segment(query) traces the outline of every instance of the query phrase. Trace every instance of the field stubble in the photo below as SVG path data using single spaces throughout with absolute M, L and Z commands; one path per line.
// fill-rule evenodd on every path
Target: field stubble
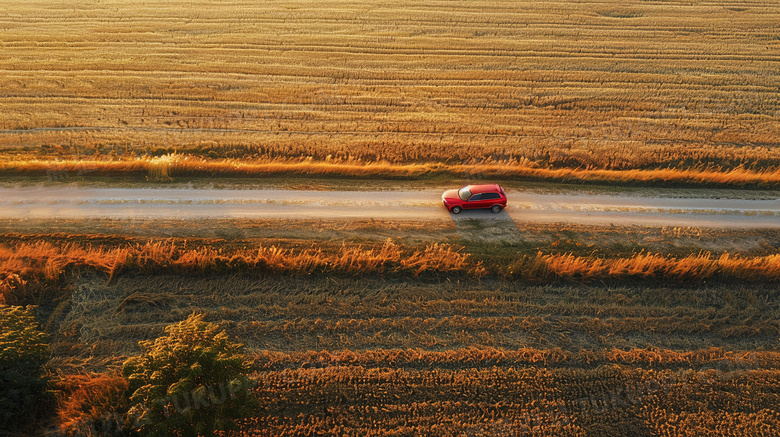
M 326 177 L 481 180 L 485 178 L 626 184 L 775 187 L 779 186 L 778 4 L 770 2 L 529 2 L 397 2 L 390 5 L 303 1 L 214 3 L 206 1 L 82 2 L 78 5 L 2 0 L 0 79 L 0 171 L 4 175 L 31 175 L 59 182 L 73 177 L 126 176 L 158 182 L 190 177 L 315 175 Z M 245 244 L 236 238 L 274 238 L 272 225 L 246 225 L 214 237 L 222 241 L 158 242 L 149 224 L 105 221 L 90 225 L 109 236 L 83 236 L 77 224 L 59 223 L 65 235 L 5 235 L 0 253 L 3 296 L 38 300 L 52 340 L 51 368 L 67 373 L 105 371 L 138 350 L 137 341 L 159 335 L 164 325 L 200 311 L 250 346 L 261 406 L 236 435 L 420 435 L 768 435 L 780 428 L 778 385 L 777 237 L 743 231 L 733 238 L 696 229 L 497 230 L 523 236 L 507 244 L 471 237 L 483 231 L 479 224 L 433 226 L 437 235 L 451 235 L 445 246 L 419 232 L 396 246 L 370 240 L 375 224 L 317 232 L 306 229 L 302 240 Z M 72 387 L 100 400 L 101 386 L 120 392 L 122 385 L 110 376 L 69 375 Z M 165 232 L 174 238 L 187 236 L 172 221 Z M 342 247 L 305 241 L 343 238 Z M 385 239 L 410 229 L 379 229 Z M 469 278 L 482 269 L 491 274 L 480 281 Z M 82 417 L 75 413 L 61 417 L 63 423 Z
M 626 435 L 656 435 L 671 425 L 697 433 L 742 429 L 748 435 L 777 426 L 778 337 L 776 287 L 707 287 L 695 289 L 640 287 L 535 286 L 503 282 L 451 282 L 439 283 L 336 278 L 148 277 L 122 276 L 109 285 L 101 276 L 78 277 L 69 312 L 58 320 L 49 366 L 67 373 L 114 369 L 124 358 L 138 353 L 138 341 L 160 335 L 163 327 L 197 310 L 247 345 L 261 407 L 231 435 L 302 435 L 313 432 L 329 435 L 383 435 L 390 431 L 429 435 Z
M 4 2 L 7 18 L 0 34 L 6 56 L 0 63 L 0 110 L 7 115 L 0 123 L 0 151 L 5 162 L 2 172 L 140 173 L 155 181 L 173 176 L 295 174 L 403 178 L 432 174 L 455 178 L 493 178 L 686 185 L 778 186 L 778 115 L 777 4 L 757 1 L 738 9 L 726 1 L 702 4 L 609 1 L 596 4 L 532 2 L 516 3 L 430 2 L 358 5 L 346 1 L 326 4 L 315 2 L 233 3 L 191 2 L 87 2 L 84 8 L 55 7 L 34 2 Z M 178 150 L 181 163 L 158 158 Z
M 68 234 L 79 223 L 59 223 L 61 234 L 9 233 L 2 237 L 1 268 L 8 286 L 53 303 L 39 307 L 54 355 L 47 366 L 58 373 L 64 392 L 77 398 L 63 397 L 59 419 L 63 426 L 87 426 L 81 405 L 93 405 L 102 412 L 122 390 L 122 382 L 110 373 L 126 358 L 139 353 L 138 341 L 161 336 L 164 326 L 198 312 L 247 345 L 261 407 L 233 435 L 383 435 L 391 431 L 432 435 L 625 435 L 661 435 L 672 425 L 690 435 L 741 429 L 749 436 L 777 426 L 778 334 L 777 279 L 719 282 L 723 278 L 674 284 L 643 267 L 626 277 L 593 267 L 611 262 L 679 271 L 679 261 L 716 265 L 723 260 L 761 260 L 776 254 L 776 234 L 757 230 L 730 232 L 708 229 L 531 225 L 513 230 L 528 242 L 472 239 L 492 223 L 470 222 L 460 228 L 452 223 L 287 222 L 286 237 L 278 234 L 279 221 L 215 221 L 196 225 L 232 234 L 216 238 L 182 238 L 179 220 L 161 224 L 179 237 L 160 241 L 151 229 L 114 220 L 96 220 L 80 224 L 94 234 Z M 559 276 L 536 276 L 537 284 L 507 276 L 509 263 L 525 257 Z M 8 223 L 8 229 L 44 231 L 49 223 Z M 667 251 L 663 256 L 635 251 L 645 244 Z M 389 243 L 370 238 L 374 233 L 406 243 Z M 699 254 L 701 247 L 718 248 L 712 255 Z M 410 263 L 415 255 L 434 262 Z M 587 273 L 600 278 L 587 285 Z M 22 289 L 11 275 L 28 283 Z M 107 412 L 103 423 L 116 419 Z
M 561 350 L 574 355 L 584 349 L 646 349 L 693 350 L 720 347 L 730 350 L 772 348 L 780 329 L 772 315 L 777 313 L 772 286 L 723 287 L 713 286 L 697 289 L 672 289 L 657 287 L 642 287 L 534 286 L 500 281 L 432 284 L 423 282 L 340 279 L 254 279 L 242 277 L 192 278 L 165 275 L 153 277 L 123 277 L 108 285 L 101 277 L 87 276 L 76 279 L 68 313 L 56 315 L 60 332 L 76 336 L 68 341 L 65 334 L 60 335 L 61 352 L 72 346 L 91 359 L 130 355 L 137 350 L 137 341 L 158 335 L 162 327 L 196 311 L 205 312 L 210 320 L 223 321 L 231 334 L 242 340 L 251 350 L 288 352 L 424 348 L 435 352 L 473 347 L 512 350 L 529 347 L 545 350 Z

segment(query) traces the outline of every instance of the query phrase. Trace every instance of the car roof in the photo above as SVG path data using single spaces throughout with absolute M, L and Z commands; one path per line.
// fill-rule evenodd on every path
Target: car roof
M 470 190 L 473 194 L 479 193 L 492 192 L 499 192 L 499 188 L 500 188 L 498 184 L 477 184 L 475 185 L 470 185 L 468 186 Z

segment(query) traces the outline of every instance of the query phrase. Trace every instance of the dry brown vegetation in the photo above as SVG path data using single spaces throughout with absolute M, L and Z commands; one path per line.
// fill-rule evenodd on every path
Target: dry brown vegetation
M 163 326 L 198 311 L 222 325 L 250 349 L 260 407 L 234 435 L 303 435 L 314 432 L 330 435 L 381 435 L 392 430 L 437 435 L 521 434 L 532 428 L 538 435 L 623 435 L 626 428 L 638 435 L 662 435 L 670 424 L 695 433 L 722 433 L 728 423 L 750 434 L 777 426 L 778 334 L 777 278 L 749 276 L 754 262 L 767 263 L 771 256 L 692 256 L 688 259 L 645 254 L 624 258 L 602 258 L 557 254 L 529 256 L 536 280 L 543 282 L 607 280 L 618 264 L 613 285 L 529 285 L 526 280 L 470 280 L 458 272 L 479 267 L 479 259 L 453 247 L 430 245 L 427 251 L 389 244 L 336 244 L 297 248 L 275 246 L 247 248 L 224 240 L 175 240 L 140 242 L 119 236 L 5 235 L 1 262 L 6 275 L 10 272 L 68 299 L 54 306 L 43 303 L 45 324 L 52 333 L 53 358 L 48 366 L 66 373 L 105 371 L 137 352 L 139 341 L 159 336 Z M 109 374 L 63 377 L 58 422 L 61 429 L 84 429 L 85 423 L 106 423 L 106 407 L 121 396 L 121 381 Z M 689 287 L 697 275 L 723 280 L 725 273 L 708 268 L 684 270 L 689 264 L 725 267 L 739 261 L 742 275 L 766 283 L 750 285 L 738 277 L 733 285 Z M 419 265 L 401 264 L 406 259 L 430 260 L 428 272 L 445 272 L 446 281 L 415 278 Z M 481 267 L 492 275 L 508 267 L 490 261 Z M 687 271 L 674 289 L 665 275 Z M 652 286 L 625 286 L 626 281 L 648 281 Z M 459 262 L 443 265 L 432 263 L 443 258 Z M 693 422 L 693 411 L 709 419 Z
M 721 347 L 725 355 L 732 351 L 773 350 L 780 330 L 777 321 L 776 290 L 771 286 L 709 285 L 695 289 L 654 286 L 647 287 L 566 285 L 544 286 L 512 282 L 452 282 L 441 284 L 406 280 L 401 282 L 363 278 L 307 278 L 187 277 L 175 275 L 148 277 L 123 276 L 108 285 L 103 277 L 86 276 L 74 280 L 70 307 L 62 314 L 53 311 L 47 324 L 59 326 L 54 348 L 58 368 L 101 370 L 109 363 L 138 352 L 138 341 L 159 336 L 162 326 L 184 319 L 193 311 L 205 312 L 212 321 L 226 321 L 228 330 L 254 351 L 297 353 L 304 351 L 329 351 L 421 348 L 430 352 L 472 347 L 501 349 L 508 354 L 504 364 L 517 366 L 530 360 L 506 351 L 534 351 L 534 360 L 571 366 L 606 362 L 603 353 L 618 354 L 618 349 L 650 349 L 643 361 L 665 361 L 667 352 L 652 352 L 659 347 L 680 353 L 680 364 L 701 365 L 688 351 Z
M 483 266 L 482 261 L 471 261 L 470 255 L 448 245 L 434 243 L 416 250 L 399 246 L 390 240 L 374 247 L 343 244 L 340 248 L 318 247 L 300 249 L 260 245 L 252 249 L 216 248 L 207 243 L 188 246 L 186 242 L 171 240 L 109 247 L 71 243 L 57 245 L 47 242 L 21 243 L 0 246 L 0 302 L 19 304 L 39 303 L 53 297 L 47 293 L 39 294 L 59 283 L 67 272 L 83 269 L 105 273 L 110 280 L 123 272 L 151 275 L 160 274 L 207 275 L 245 274 L 260 275 L 353 275 L 400 274 L 416 276 L 425 273 L 460 275 L 464 277 L 479 278 L 487 274 L 535 282 L 548 283 L 561 280 L 588 283 L 602 281 L 648 280 L 660 283 L 692 284 L 713 280 L 752 283 L 780 282 L 780 255 L 752 256 L 737 256 L 724 253 L 719 256 L 703 253 L 679 258 L 650 253 L 636 253 L 627 257 L 579 256 L 568 253 L 538 253 L 534 258 L 524 254 L 508 265 L 494 264 Z
M 54 424 L 66 433 L 91 435 L 93 420 L 112 430 L 112 411 L 125 400 L 126 381 L 111 371 L 169 325 L 197 312 L 222 326 L 250 350 L 259 407 L 232 435 L 458 435 L 623 436 L 775 435 L 780 427 L 780 322 L 778 236 L 768 231 L 560 227 L 511 225 L 512 239 L 498 242 L 467 238 L 485 229 L 465 222 L 416 225 L 254 222 L 156 223 L 92 222 L 3 223 L 0 241 L 0 304 L 36 304 L 41 327 L 50 335 L 52 357 L 48 364 L 59 402 Z M 377 2 L 150 0 L 60 2 L 0 0 L 0 175 L 64 179 L 119 176 L 154 181 L 196 177 L 312 176 L 430 180 L 490 179 L 775 189 L 780 186 L 780 5 L 769 0 L 547 2 L 439 1 Z
M 187 248 L 174 242 L 158 242 L 115 248 L 70 244 L 56 246 L 46 242 L 0 246 L 0 303 L 18 304 L 23 303 L 41 303 L 55 296 L 48 293 L 70 270 L 89 269 L 107 274 L 110 279 L 124 271 L 149 275 L 161 274 L 210 275 L 251 273 L 256 274 L 289 275 L 331 274 L 362 275 L 401 272 L 417 275 L 429 272 L 470 274 L 478 277 L 485 273 L 481 264 L 469 263 L 468 256 L 449 246 L 435 243 L 418 250 L 409 251 L 389 241 L 376 248 L 344 245 L 333 252 L 316 248 L 304 250 L 287 249 L 275 246 L 233 250 L 216 249 L 206 246 Z
M 776 290 L 738 287 L 704 288 L 685 290 L 627 288 L 533 287 L 521 285 L 395 283 L 361 278 L 336 280 L 288 279 L 192 278 L 158 277 L 121 277 L 107 286 L 104 280 L 83 282 L 78 288 L 77 306 L 63 324 L 63 332 L 78 329 L 81 340 L 65 339 L 54 345 L 61 359 L 77 351 L 85 359 L 135 353 L 134 340 L 154 337 L 164 324 L 174 321 L 196 308 L 207 313 L 209 319 L 220 322 L 251 349 L 261 408 L 242 424 L 240 435 L 303 435 L 314 432 L 327 435 L 381 434 L 404 428 L 409 434 L 458 435 L 465 432 L 505 435 L 530 425 L 549 435 L 625 435 L 626 425 L 636 435 L 660 435 L 655 430 L 675 423 L 693 410 L 720 419 L 699 423 L 699 432 L 713 432 L 731 421 L 738 421 L 748 435 L 777 424 L 778 352 L 773 348 L 778 334 Z
M 128 403 L 125 394 L 128 388 L 128 383 L 124 378 L 113 374 L 75 374 L 62 376 L 55 383 L 58 404 L 57 409 L 57 422 L 59 427 L 66 430 L 74 430 L 88 421 L 93 420 L 100 421 L 118 409 L 126 408 Z
M 58 182 L 77 176 L 142 176 L 151 181 L 169 181 L 175 178 L 200 177 L 260 177 L 294 175 L 364 178 L 414 179 L 440 177 L 458 178 L 463 177 L 528 181 L 577 182 L 620 185 L 642 184 L 680 186 L 714 186 L 760 188 L 780 188 L 780 167 L 760 170 L 748 169 L 741 165 L 730 169 L 715 167 L 639 169 L 619 170 L 593 167 L 581 168 L 560 168 L 540 167 L 536 162 L 512 160 L 494 161 L 487 159 L 462 164 L 430 163 L 397 164 L 384 161 L 379 162 L 332 159 L 317 162 L 309 157 L 296 159 L 236 160 L 209 160 L 193 156 L 173 155 L 159 157 L 96 161 L 92 160 L 24 161 L 9 160 L 0 164 L 0 170 L 10 174 L 46 177 Z
M 509 267 L 508 275 L 533 281 L 546 282 L 555 278 L 586 282 L 609 280 L 649 279 L 664 283 L 683 283 L 690 284 L 714 279 L 747 282 L 771 282 L 780 281 L 780 255 L 746 258 L 724 254 L 716 258 L 709 253 L 702 253 L 681 258 L 673 258 L 651 253 L 640 253 L 628 258 L 611 259 L 594 256 L 586 257 L 569 254 L 544 254 L 540 252 L 536 257 L 525 257 Z
M 411 351 L 347 352 L 334 356 L 312 353 L 289 367 L 261 372 L 257 377 L 260 384 L 257 393 L 265 407 L 259 415 L 243 422 L 243 431 L 229 435 L 304 435 L 308 433 L 331 435 L 385 435 L 390 432 L 405 435 L 529 435 L 552 436 L 627 435 L 637 436 L 666 435 L 684 436 L 727 435 L 739 429 L 742 435 L 764 435 L 780 425 L 780 417 L 774 407 L 778 399 L 774 389 L 780 376 L 776 370 L 755 370 L 748 366 L 726 371 L 717 370 L 713 367 L 724 363 L 717 350 L 701 351 L 702 355 L 714 354 L 706 367 L 689 370 L 652 368 L 654 363 L 642 363 L 643 350 L 631 350 L 624 353 L 638 358 L 632 367 L 614 364 L 584 369 L 561 368 L 537 361 L 529 366 L 513 367 L 501 362 L 511 352 L 472 350 L 435 354 Z M 697 422 L 693 418 L 700 413 L 707 419 Z M 437 358 L 450 356 L 454 359 L 443 362 Z M 283 360 L 288 357 L 280 354 L 274 359 Z
M 4 54 L 0 84 L 0 151 L 8 169 L 30 170 L 72 166 L 84 158 L 91 165 L 78 171 L 142 171 L 165 176 L 166 168 L 136 157 L 167 155 L 175 150 L 192 161 L 178 169 L 190 173 L 257 175 L 276 172 L 394 177 L 439 173 L 458 178 L 481 176 L 618 183 L 647 182 L 777 186 L 780 157 L 778 111 L 778 4 L 761 0 L 734 7 L 731 2 L 566 2 L 550 6 L 549 2 L 405 2 L 382 5 L 304 1 L 215 3 L 174 1 L 87 3 L 76 9 L 42 2 L 2 2 L 6 15 L 0 34 Z

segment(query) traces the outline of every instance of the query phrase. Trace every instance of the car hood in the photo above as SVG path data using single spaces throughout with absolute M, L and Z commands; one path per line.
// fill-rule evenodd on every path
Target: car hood
M 454 189 L 452 190 L 448 190 L 443 193 L 442 198 L 443 199 L 461 200 L 460 199 L 458 195 L 458 190 Z

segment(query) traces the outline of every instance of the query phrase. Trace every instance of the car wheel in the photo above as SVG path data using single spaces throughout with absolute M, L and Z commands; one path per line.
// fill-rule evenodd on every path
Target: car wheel
M 501 205 L 494 205 L 491 207 L 491 211 L 494 213 L 499 213 L 503 209 Z
M 450 211 L 455 214 L 459 214 L 462 210 L 462 207 L 458 206 L 453 206 Z

